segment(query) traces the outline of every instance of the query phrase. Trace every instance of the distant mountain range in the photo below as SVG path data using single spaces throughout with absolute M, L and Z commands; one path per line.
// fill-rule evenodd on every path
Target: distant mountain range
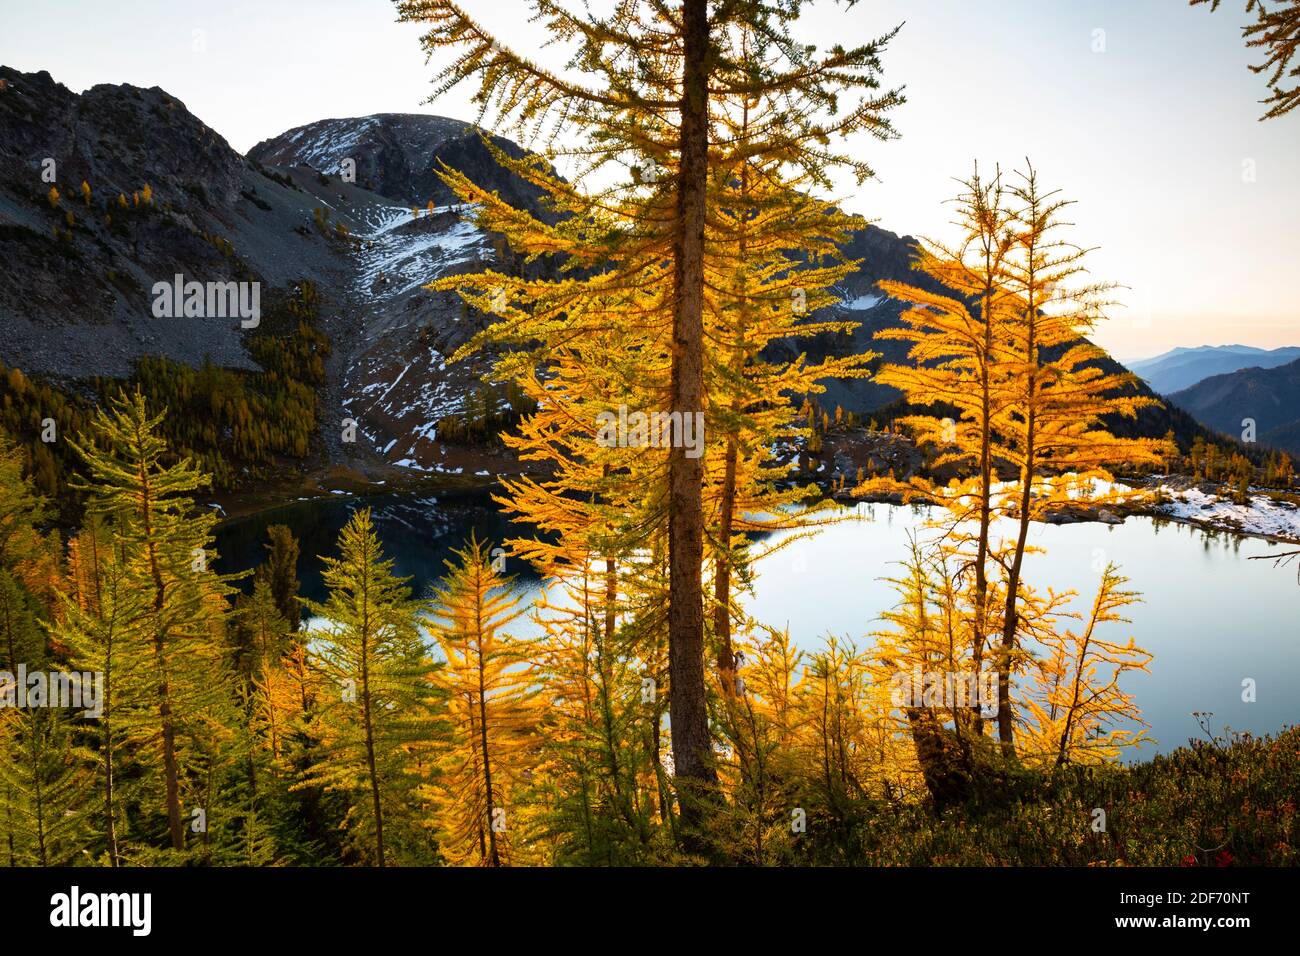
M 1256 441 L 1300 456 L 1300 359 L 1284 365 L 1270 368 L 1253 367 L 1207 378 L 1186 389 L 1174 393 L 1167 398 L 1205 425 L 1233 436 L 1241 436 L 1244 420 L 1251 419 L 1255 422 Z
M 257 369 L 238 321 L 178 317 L 161 321 L 151 314 L 149 289 L 179 273 L 199 281 L 257 280 L 278 290 L 310 277 L 319 291 L 321 324 L 335 346 L 324 369 L 321 436 L 331 464 L 356 462 L 358 455 L 404 467 L 435 468 L 443 453 L 433 428 L 438 419 L 461 409 L 476 380 L 476 369 L 446 359 L 488 320 L 448 293 L 430 294 L 422 286 L 437 277 L 481 268 L 530 269 L 502 241 L 461 220 L 433 171 L 443 162 L 520 205 L 535 207 L 536 190 L 498 165 L 475 127 L 456 120 L 423 114 L 388 114 L 313 122 L 264 141 L 242 156 L 165 90 L 103 84 L 76 95 L 44 73 L 22 73 L 0 65 L 0 255 L 7 266 L 0 288 L 0 360 L 31 375 L 72 386 L 96 376 L 124 378 L 143 355 L 160 355 L 196 366 L 206 357 L 226 368 Z M 916 241 L 870 225 L 854 234 L 843 253 L 863 264 L 841 284 L 837 316 L 862 323 L 854 334 L 799 337 L 773 347 L 793 358 L 874 351 L 891 362 L 906 362 L 907 344 L 874 339 L 876 331 L 898 325 L 906 305 L 882 295 L 876 283 L 885 278 L 935 285 L 911 268 Z M 898 401 L 899 393 L 869 379 L 829 380 L 822 404 L 872 416 Z M 1118 427 L 1123 433 L 1162 437 L 1171 430 L 1184 445 L 1206 431 L 1178 408 L 1157 407 Z M 340 446 L 337 422 L 354 417 L 365 442 Z M 57 203 L 41 173 L 50 159 L 57 163 Z M 134 196 L 147 182 L 154 197 L 147 213 L 136 210 Z M 355 181 L 339 176 L 345 159 L 355 159 Z M 508 154 L 522 155 L 521 147 L 494 136 Z M 1097 362 L 1113 373 L 1121 366 L 1105 356 Z
M 1150 385 L 1157 394 L 1168 395 L 1190 387 L 1204 379 L 1249 368 L 1272 368 L 1300 359 L 1300 347 L 1285 347 L 1269 350 L 1240 345 L 1178 347 L 1155 357 L 1127 362 L 1126 366 Z

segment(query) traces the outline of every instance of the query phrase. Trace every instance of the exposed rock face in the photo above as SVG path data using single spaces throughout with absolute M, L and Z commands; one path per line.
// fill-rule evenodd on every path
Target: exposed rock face
M 328 189 L 312 177 L 268 174 L 255 167 L 163 90 L 99 85 L 78 96 L 42 73 L 25 74 L 0 66 L 0 253 L 7 266 L 0 288 L 0 358 L 31 373 L 60 379 L 128 375 L 134 360 L 145 354 L 160 354 L 196 365 L 206 357 L 226 367 L 251 367 L 238 320 L 152 316 L 152 287 L 179 274 L 197 282 L 255 281 L 276 286 L 310 275 L 329 288 L 351 267 L 339 246 L 310 231 L 312 212 Z M 374 204 L 380 200 L 352 189 L 357 204 Z M 88 203 L 80 190 L 84 181 L 92 191 Z M 56 205 L 49 200 L 52 184 L 60 193 Z
M 389 204 L 369 210 L 355 233 L 362 241 L 355 258 L 350 294 L 360 326 L 342 342 L 340 402 L 344 413 L 355 420 L 368 445 L 391 463 L 422 469 L 465 467 L 447 464 L 446 450 L 436 439 L 436 420 L 461 409 L 466 393 L 478 386 L 483 363 L 448 363 L 449 358 L 485 321 L 452 295 L 429 293 L 423 286 L 438 276 L 476 270 L 499 259 L 501 241 L 482 233 L 450 207 L 456 200 L 436 173 L 444 166 L 464 172 L 477 184 L 495 191 L 512 204 L 537 211 L 540 191 L 499 165 L 477 127 L 456 120 L 420 114 L 379 114 L 367 117 L 321 120 L 261 142 L 248 153 L 251 159 L 281 167 L 308 167 L 337 177 L 346 158 L 355 161 L 357 184 L 384 197 Z M 514 158 L 525 152 L 509 140 L 492 136 L 495 146 Z
M 858 328 L 850 335 L 796 339 L 783 346 L 781 351 L 790 359 L 805 350 L 812 361 L 826 356 L 875 352 L 883 361 L 899 363 L 907 361 L 908 343 L 876 340 L 875 335 L 882 329 L 899 325 L 906 304 L 885 296 L 876 284 L 883 279 L 903 281 L 928 287 L 937 287 L 927 276 L 912 269 L 911 264 L 917 250 L 917 240 L 873 226 L 855 232 L 842 252 L 847 260 L 862 260 L 858 270 L 840 287 L 841 303 L 826 316 L 825 311 L 815 314 L 809 321 L 820 321 L 826 317 L 859 322 Z M 867 379 L 828 380 L 826 393 L 818 399 L 824 407 L 842 406 L 845 410 L 868 414 L 901 397 L 897 390 Z
M 54 158 L 58 165 L 58 183 L 68 185 L 69 198 L 83 179 L 102 191 L 124 192 L 128 197 L 148 180 L 156 191 L 175 195 L 174 206 L 189 211 L 213 205 L 230 206 L 238 197 L 242 159 L 221 136 L 193 116 L 182 102 L 158 88 L 143 89 L 128 85 L 98 85 L 77 96 L 45 73 L 25 74 L 0 66 L 0 76 L 6 80 L 4 96 L 0 98 L 0 120 L 4 133 L 0 148 L 38 183 L 43 158 Z
M 155 354 L 198 366 L 206 357 L 225 367 L 253 368 L 239 319 L 153 317 L 153 284 L 174 280 L 260 282 L 264 294 L 310 277 L 320 292 L 322 321 L 334 344 L 323 403 L 322 434 L 332 459 L 348 461 L 388 448 L 387 460 L 429 464 L 437 451 L 426 439 L 437 416 L 455 410 L 477 371 L 470 367 L 445 368 L 445 360 L 478 326 L 452 296 L 432 296 L 420 286 L 448 270 L 476 268 L 493 257 L 492 241 L 446 209 L 413 220 L 408 199 L 433 180 L 432 167 L 440 155 L 459 162 L 479 181 L 494 181 L 522 200 L 527 190 L 496 164 L 472 126 L 438 117 L 384 118 L 326 122 L 320 140 L 357 153 L 359 170 L 390 193 L 382 195 L 297 163 L 310 157 L 328 167 L 326 153 L 281 154 L 282 168 L 244 158 L 164 90 L 100 85 L 78 96 L 44 73 L 26 74 L 0 67 L 0 252 L 7 266 L 0 294 L 0 360 L 29 374 L 68 383 L 95 376 L 124 377 L 142 355 Z M 340 441 L 340 421 L 356 416 L 363 441 L 351 446 Z M 136 201 L 147 183 L 153 202 Z M 82 181 L 92 189 L 89 205 L 82 198 Z M 52 184 L 59 190 L 57 206 L 47 196 Z M 53 183 L 41 178 L 53 159 Z
M 423 205 L 429 197 L 421 197 L 430 182 L 416 183 L 426 172 L 432 180 L 430 159 L 438 148 L 451 139 L 465 136 L 472 131 L 472 126 L 453 119 L 415 114 L 379 114 L 360 118 L 325 119 L 292 129 L 257 144 L 248 153 L 249 158 L 267 165 L 283 166 L 306 165 L 326 174 L 339 174 L 346 159 L 356 162 L 357 184 L 400 202 Z

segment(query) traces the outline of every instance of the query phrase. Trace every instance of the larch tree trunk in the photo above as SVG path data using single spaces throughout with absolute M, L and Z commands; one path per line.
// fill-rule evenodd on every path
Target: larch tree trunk
M 179 788 L 179 768 L 177 759 L 170 684 L 167 678 L 166 655 L 166 630 L 162 620 L 162 614 L 166 604 L 165 586 L 160 567 L 151 515 L 153 497 L 150 475 L 142 462 L 138 474 L 141 493 L 140 512 L 149 568 L 154 588 L 153 610 L 158 619 L 154 636 L 154 651 L 159 673 L 158 702 L 164 765 L 167 815 L 172 848 L 177 851 L 184 850 L 184 831 L 181 819 Z M 143 445 L 142 436 L 137 433 L 137 438 Z
M 368 552 L 362 568 L 362 589 L 363 599 L 361 628 L 362 632 L 361 651 L 362 712 L 367 765 L 376 833 L 376 846 L 377 866 L 382 867 L 386 866 L 383 826 L 382 802 L 378 778 L 369 677 L 369 654 L 371 630 L 369 601 L 371 584 L 369 576 L 370 566 L 370 556 Z
M 688 457 L 683 442 L 677 441 L 669 451 L 669 563 L 670 593 L 668 614 L 671 736 L 675 774 L 682 787 L 682 815 L 689 831 L 699 821 L 701 806 L 698 797 L 717 780 L 712 764 L 704 678 L 702 493 L 703 457 Z M 685 419 L 704 411 L 703 274 L 708 138 L 708 25 L 706 0 L 684 0 L 682 11 L 684 38 L 679 172 L 674 260 L 674 308 L 671 383 L 671 411 Z

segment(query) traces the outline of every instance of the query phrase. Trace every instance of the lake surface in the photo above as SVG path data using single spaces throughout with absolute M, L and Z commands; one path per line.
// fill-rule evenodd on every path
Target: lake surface
M 1154 656 L 1150 674 L 1130 674 L 1124 688 L 1135 696 L 1155 740 L 1129 755 L 1132 760 L 1173 749 L 1202 734 L 1191 712 L 1212 712 L 1211 727 L 1263 734 L 1300 721 L 1300 590 L 1294 568 L 1276 570 L 1269 562 L 1247 560 L 1289 548 L 1261 540 L 1206 532 L 1185 525 L 1132 516 L 1123 524 L 1033 525 L 1030 542 L 1045 551 L 1026 556 L 1025 579 L 1041 589 L 1076 590 L 1081 596 L 1074 610 L 1086 611 L 1105 563 L 1114 560 L 1144 601 L 1127 609 L 1131 625 L 1110 625 L 1109 637 L 1124 639 L 1130 634 Z M 884 577 L 897 575 L 911 532 L 926 536 L 924 509 L 878 504 L 840 512 L 846 519 L 759 561 L 747 608 L 758 621 L 788 629 L 798 646 L 815 650 L 828 635 L 853 638 L 861 647 L 897 598 Z M 334 555 L 336 536 L 354 509 L 369 505 L 386 551 L 419 596 L 440 576 L 453 547 L 461 547 L 472 530 L 493 543 L 518 533 L 486 497 L 380 497 L 299 502 L 225 524 L 217 537 L 220 571 L 249 569 L 261 561 L 267 524 L 290 525 L 303 544 L 299 572 L 306 597 L 324 597 L 318 555 Z M 521 561 L 509 562 L 521 588 L 536 592 L 541 583 Z M 1243 679 L 1255 681 L 1256 701 L 1243 702 Z

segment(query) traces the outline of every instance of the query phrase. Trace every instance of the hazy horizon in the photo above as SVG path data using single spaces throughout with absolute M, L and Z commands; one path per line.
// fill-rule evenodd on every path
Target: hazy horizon
M 900 234 L 943 237 L 947 232 L 946 200 L 974 162 L 1009 169 L 1031 158 L 1043 181 L 1074 200 L 1075 240 L 1100 249 L 1091 259 L 1093 277 L 1122 283 L 1122 302 L 1094 338 L 1121 359 L 1151 357 L 1178 346 L 1242 344 L 1266 348 L 1300 344 L 1300 291 L 1288 274 L 1300 257 L 1300 115 L 1257 123 L 1265 83 L 1246 68 L 1256 57 L 1241 44 L 1237 5 L 1190 8 L 1181 0 L 1133 5 L 1114 0 L 1048 7 L 1028 0 L 998 2 L 865 0 L 847 11 L 832 3 L 809 5 L 798 34 L 820 46 L 865 41 L 907 21 L 883 57 L 885 86 L 903 86 L 909 102 L 890 115 L 901 138 L 852 144 L 879 175 L 858 190 L 846 181 L 838 192 L 845 206 Z M 44 70 L 77 93 L 101 82 L 165 88 L 243 154 L 259 141 L 316 120 L 388 112 L 417 112 L 477 119 L 466 89 L 455 90 L 432 104 L 424 103 L 436 64 L 426 64 L 418 43 L 420 25 L 395 23 L 395 8 L 386 0 L 324 0 L 309 7 L 238 0 L 214 10 L 195 0 L 139 2 L 106 22 L 81 0 L 35 6 L 2 1 L 6 30 L 0 38 L 0 62 L 26 72 Z M 492 3 L 490 21 L 506 43 L 539 50 L 541 27 L 527 23 L 525 3 Z

